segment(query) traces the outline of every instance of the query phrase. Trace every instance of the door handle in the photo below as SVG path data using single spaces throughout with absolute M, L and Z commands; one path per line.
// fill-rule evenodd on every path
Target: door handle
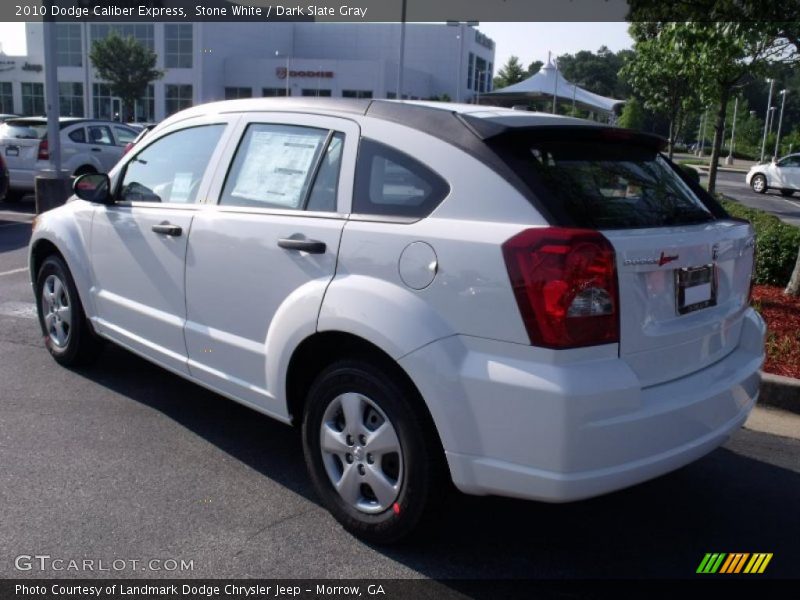
M 173 236 L 181 236 L 182 232 L 182 227 L 165 222 L 160 224 L 154 225 L 151 228 L 153 232 L 164 235 Z
M 326 244 L 322 241 L 291 237 L 289 238 L 280 238 L 277 243 L 279 247 L 289 250 L 293 250 L 302 251 L 313 254 L 323 254 L 326 250 Z
M 101 152 L 102 150 L 102 149 L 94 147 L 90 149 L 92 150 L 90 151 L 97 152 Z

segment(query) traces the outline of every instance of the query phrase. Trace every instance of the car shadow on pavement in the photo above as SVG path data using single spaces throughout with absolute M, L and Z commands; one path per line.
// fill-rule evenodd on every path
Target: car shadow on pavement
M 706 552 L 769 552 L 775 554 L 765 576 L 796 577 L 800 548 L 795 532 L 800 531 L 800 512 L 795 508 L 800 497 L 799 442 L 742 429 L 725 447 L 674 473 L 623 491 L 590 500 L 560 505 L 451 493 L 436 521 L 414 539 L 397 546 L 372 549 L 428 577 L 439 579 L 454 591 L 475 597 L 493 597 L 491 585 L 483 595 L 461 579 L 685 578 L 692 577 Z M 98 364 L 80 374 L 118 393 L 161 412 L 266 477 L 318 504 L 305 470 L 299 432 L 182 379 L 109 344 Z M 768 457 L 780 467 L 744 454 Z

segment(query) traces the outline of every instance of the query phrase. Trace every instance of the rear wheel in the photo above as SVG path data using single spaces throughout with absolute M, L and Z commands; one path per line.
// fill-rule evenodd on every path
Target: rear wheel
M 788 189 L 781 189 L 780 192 L 782 196 L 789 197 L 793 195 L 795 191 L 796 190 Z
M 101 342 L 93 332 L 86 318 L 72 277 L 65 263 L 59 256 L 51 255 L 45 259 L 39 271 L 36 284 L 38 317 L 44 337 L 45 346 L 56 361 L 65 366 L 76 366 L 87 363 L 96 357 Z
M 765 176 L 761 174 L 755 174 L 751 180 L 751 186 L 753 190 L 757 193 L 765 193 L 767 189 L 767 182 Z
M 5 197 L 3 201 L 10 204 L 13 203 L 17 203 L 21 201 L 24 196 L 26 192 L 20 190 L 16 190 L 8 189 Z
M 424 415 L 420 415 L 406 388 L 391 371 L 363 360 L 345 360 L 333 364 L 321 373 L 309 391 L 303 423 L 303 443 L 306 462 L 312 481 L 325 506 L 348 531 L 370 542 L 391 543 L 409 535 L 430 512 L 436 500 L 441 498 L 446 478 L 441 450 Z

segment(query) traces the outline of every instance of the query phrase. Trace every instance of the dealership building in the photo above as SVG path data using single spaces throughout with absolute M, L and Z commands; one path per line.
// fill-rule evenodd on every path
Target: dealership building
M 319 96 L 365 98 L 397 98 L 401 29 L 400 24 L 312 23 L 237 23 L 60 23 L 56 25 L 60 109 L 62 115 L 110 119 L 120 113 L 120 99 L 113 97 L 108 85 L 96 76 L 87 57 L 92 43 L 116 31 L 121 37 L 132 36 L 157 53 L 157 66 L 165 76 L 149 85 L 145 94 L 136 104 L 136 121 L 156 121 L 194 104 L 224 99 L 267 96 Z M 447 95 L 450 99 L 470 102 L 490 90 L 494 66 L 494 42 L 470 24 L 406 24 L 402 98 L 423 99 Z M 26 24 L 27 56 L 10 56 L 0 53 L 0 113 L 39 115 L 45 113 L 43 24 L 30 22 Z

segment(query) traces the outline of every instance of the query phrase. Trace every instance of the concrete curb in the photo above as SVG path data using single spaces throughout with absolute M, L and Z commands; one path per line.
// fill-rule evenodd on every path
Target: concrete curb
M 749 169 L 734 168 L 728 167 L 718 167 L 716 171 L 720 172 L 737 173 L 746 175 L 749 171 Z M 703 165 L 686 165 L 692 167 L 701 172 L 707 174 L 710 169 L 710 167 Z
M 788 377 L 761 372 L 762 380 L 758 404 L 771 406 L 795 413 L 800 415 L 800 379 L 796 379 Z

